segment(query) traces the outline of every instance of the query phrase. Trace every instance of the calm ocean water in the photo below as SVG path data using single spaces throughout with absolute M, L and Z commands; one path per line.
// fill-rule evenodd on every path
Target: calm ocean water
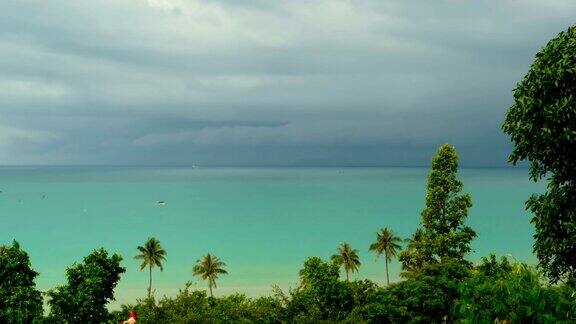
M 383 260 L 376 260 L 367 250 L 378 228 L 389 226 L 403 237 L 409 236 L 417 227 L 424 202 L 427 168 L 202 168 L 154 167 L 1 167 L 0 172 L 0 244 L 16 239 L 29 254 L 34 268 L 41 273 L 36 282 L 43 291 L 64 282 L 64 269 L 99 246 L 123 255 L 127 271 L 116 290 L 117 303 L 129 303 L 146 294 L 147 272 L 139 272 L 139 264 L 131 258 L 136 254 L 136 248 L 150 236 L 158 237 L 168 253 L 164 272 L 154 271 L 155 296 L 172 295 L 189 280 L 202 289 L 206 284 L 192 277 L 191 269 L 196 259 L 206 252 L 214 253 L 226 262 L 230 273 L 218 282 L 217 294 L 239 291 L 252 295 L 269 294 L 274 283 L 284 288 L 296 285 L 298 270 L 307 256 L 329 257 L 341 242 L 348 242 L 359 250 L 363 263 L 358 274 L 351 277 L 369 278 L 381 283 L 385 280 Z M 546 185 L 529 182 L 527 169 L 463 169 L 459 172 L 467 191 L 472 194 L 474 205 L 469 214 L 469 222 L 478 233 L 471 259 L 476 260 L 487 253 L 511 254 L 517 259 L 534 262 L 532 252 L 532 228 L 523 204 L 531 193 L 542 191 Z M 399 265 L 395 261 L 391 266 L 391 278 L 397 278 Z M 165 200 L 165 207 L 156 203 Z

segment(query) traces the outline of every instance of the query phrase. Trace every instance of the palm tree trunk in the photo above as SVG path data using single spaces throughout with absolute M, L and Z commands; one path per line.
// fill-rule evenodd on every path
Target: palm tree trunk
M 152 277 L 152 267 L 153 266 L 149 265 L 149 283 L 148 294 L 148 298 L 152 297 L 151 296 Z
M 209 285 L 210 296 L 213 297 L 212 285 L 210 282 Z
M 388 264 L 388 260 L 385 261 L 386 267 L 386 273 L 387 281 L 387 285 L 389 285 L 389 279 Z
M 386 271 L 387 283 L 387 287 L 389 284 L 389 279 L 388 262 L 388 254 L 386 251 L 385 255 L 385 259 Z
M 346 271 L 346 280 L 348 283 L 349 279 L 349 273 L 347 269 Z

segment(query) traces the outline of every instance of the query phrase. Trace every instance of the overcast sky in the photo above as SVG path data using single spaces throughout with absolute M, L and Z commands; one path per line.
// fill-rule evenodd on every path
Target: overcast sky
M 511 103 L 514 84 L 524 76 L 537 51 L 550 39 L 576 21 L 576 0 L 399 1 L 369 0 L 241 0 L 110 0 L 106 1 L 38 0 L 1 0 L 0 5 L 0 164 L 52 164 L 257 165 L 427 165 L 437 145 L 447 141 L 456 145 L 464 165 L 504 166 L 511 146 L 499 128 L 506 110 Z

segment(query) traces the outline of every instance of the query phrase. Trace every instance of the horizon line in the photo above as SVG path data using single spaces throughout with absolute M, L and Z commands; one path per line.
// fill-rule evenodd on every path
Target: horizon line
M 19 164 L 0 164 L 0 168 L 21 167 L 85 167 L 136 167 L 167 168 L 171 167 L 180 168 L 429 168 L 430 164 L 407 165 L 387 164 L 349 164 L 337 165 L 337 164 L 285 165 L 276 164 L 266 165 L 238 164 L 239 165 L 225 164 L 208 164 L 204 165 L 190 164 Z M 471 169 L 475 168 L 492 169 L 528 169 L 530 166 L 508 165 L 497 166 L 491 165 L 459 165 L 459 168 L 466 168 Z

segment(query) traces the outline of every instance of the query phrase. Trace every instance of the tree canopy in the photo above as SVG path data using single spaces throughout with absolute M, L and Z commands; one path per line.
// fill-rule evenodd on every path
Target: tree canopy
M 505 133 L 509 135 L 514 146 L 513 151 L 509 158 L 514 165 L 524 160 L 530 162 L 530 177 L 535 181 L 548 177 L 548 191 L 540 195 L 533 195 L 527 202 L 526 206 L 533 214 L 532 222 L 535 227 L 535 236 L 534 251 L 538 257 L 540 266 L 548 275 L 552 282 L 576 276 L 576 207 L 576 141 L 576 26 L 572 26 L 555 37 L 539 52 L 525 77 L 514 89 L 514 103 L 509 109 L 502 127 Z
M 444 144 L 438 150 L 432 161 L 431 169 L 428 176 L 426 202 L 426 206 L 421 215 L 421 227 L 416 231 L 405 250 L 401 252 L 399 258 L 405 270 L 415 270 L 427 264 L 440 262 L 444 258 L 463 260 L 465 254 L 471 251 L 470 243 L 476 235 L 475 231 L 470 227 L 464 224 L 469 209 L 472 205 L 470 194 L 461 194 L 463 183 L 457 178 L 458 162 L 458 156 L 454 147 L 448 144 Z
M 338 250 L 338 253 L 331 256 L 331 259 L 345 270 L 346 276 L 346 280 L 349 280 L 349 272 L 358 272 L 359 268 L 361 264 L 358 254 L 358 250 L 353 248 L 347 243 L 341 243 Z
M 216 281 L 220 275 L 227 274 L 229 273 L 224 269 L 226 264 L 217 257 L 208 253 L 202 258 L 198 260 L 196 264 L 193 268 L 193 275 L 200 276 L 203 280 L 207 280 L 210 294 L 210 296 L 213 296 L 213 288 L 216 288 Z
M 574 298 L 574 293 L 564 287 L 546 287 L 541 284 L 541 276 L 529 266 L 521 263 L 511 264 L 504 256 L 499 263 L 494 254 L 487 258 L 482 258 L 481 264 L 474 269 L 471 276 L 463 281 L 459 287 L 459 297 L 454 306 L 454 316 L 465 319 L 465 323 L 481 323 L 494 322 L 495 319 L 508 320 L 514 323 L 565 323 L 567 319 L 575 320 L 576 304 Z
M 42 317 L 42 299 L 41 292 L 37 290 L 34 281 L 38 273 L 32 269 L 28 254 L 20 248 L 19 242 L 14 241 L 11 246 L 0 246 L 0 323 L 30 323 L 34 320 Z
M 387 284 L 389 284 L 389 278 L 388 263 L 392 261 L 392 258 L 396 257 L 398 252 L 401 248 L 400 242 L 402 241 L 400 237 L 396 236 L 394 232 L 390 229 L 386 227 L 380 230 L 377 234 L 376 241 L 369 246 L 369 250 L 374 252 L 376 255 L 378 257 L 384 254 L 385 258 L 386 270 L 386 274 Z
M 107 251 L 103 249 L 98 249 L 85 257 L 82 263 L 71 266 L 66 271 L 67 284 L 56 288 L 48 292 L 50 311 L 50 318 L 58 322 L 79 323 L 99 323 L 109 321 L 109 314 L 106 306 L 110 300 L 114 300 L 114 289 L 119 281 L 121 275 L 126 271 L 120 264 L 123 258 L 116 254 L 109 256 Z
M 162 247 L 159 240 L 153 237 L 149 237 L 143 246 L 138 246 L 137 249 L 140 253 L 133 257 L 137 260 L 143 260 L 140 266 L 140 270 L 142 270 L 148 266 L 149 270 L 149 276 L 148 297 L 150 297 L 152 292 L 152 268 L 157 267 L 163 272 L 163 263 L 166 259 L 167 252 Z

